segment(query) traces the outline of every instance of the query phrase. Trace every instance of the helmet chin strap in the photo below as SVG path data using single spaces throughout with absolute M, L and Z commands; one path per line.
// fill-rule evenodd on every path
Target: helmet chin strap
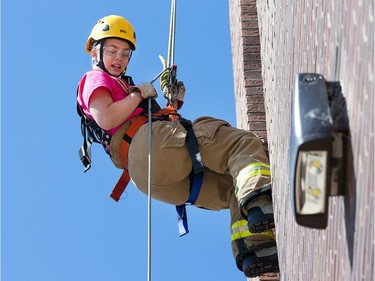
M 104 40 L 100 40 L 99 45 L 100 46 L 99 49 L 99 60 L 96 61 L 96 66 L 102 69 L 103 71 L 112 76 L 114 76 L 109 73 L 109 72 L 105 67 L 103 60 L 103 50 Z

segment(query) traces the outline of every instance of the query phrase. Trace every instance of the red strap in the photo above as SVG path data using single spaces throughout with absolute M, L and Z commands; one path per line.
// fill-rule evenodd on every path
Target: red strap
M 118 202 L 122 194 L 126 188 L 130 180 L 130 177 L 128 171 L 124 169 L 122 174 L 110 195 L 111 198 L 117 202 Z
M 118 202 L 121 196 L 130 180 L 129 174 L 127 170 L 128 157 L 128 153 L 130 145 L 130 142 L 126 141 L 123 138 L 120 145 L 120 160 L 124 168 L 124 170 L 120 178 L 114 188 L 110 196 L 113 199 Z M 131 141 L 138 129 L 149 120 L 146 116 L 141 115 L 132 122 L 129 127 L 126 131 L 124 135 L 127 140 Z
M 143 115 L 141 115 L 133 121 L 129 127 L 126 131 L 124 135 L 125 135 L 127 139 L 131 140 L 134 136 L 137 130 L 144 124 L 148 121 L 147 117 Z M 128 155 L 130 144 L 129 142 L 123 139 L 120 145 L 120 160 L 124 168 L 127 169 Z

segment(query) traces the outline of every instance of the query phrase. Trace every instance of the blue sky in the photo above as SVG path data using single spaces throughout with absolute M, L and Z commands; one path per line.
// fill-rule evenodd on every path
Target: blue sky
M 40 0 L 28 1 L 2 0 L 1 12 L 1 281 L 37 280 L 42 281 L 94 281 L 147 280 L 147 197 L 132 185 L 128 186 L 124 199 L 117 203 L 108 197 L 121 172 L 111 162 L 100 146 L 93 146 L 93 167 L 85 175 L 77 152 L 82 142 L 76 107 L 75 92 L 78 81 L 90 67 L 90 57 L 85 51 L 85 44 L 92 27 L 99 18 L 111 14 L 119 14 L 131 21 L 137 33 L 137 49 L 128 68 L 136 83 L 150 80 L 163 68 L 158 55 L 166 57 L 169 25 L 170 0 L 156 1 L 141 0 L 133 1 L 60 1 Z M 204 115 L 225 119 L 235 126 L 235 113 L 230 42 L 228 1 L 206 0 L 177 0 L 176 47 L 175 62 L 178 66 L 178 79 L 184 81 L 187 89 L 184 107 L 179 113 L 191 120 Z M 206 211 L 192 207 L 188 207 L 190 234 L 179 238 L 174 206 L 152 200 L 152 281 L 229 280 L 244 280 L 242 272 L 238 271 L 231 253 L 229 225 L 229 211 Z M 157 84 L 159 104 L 165 104 Z

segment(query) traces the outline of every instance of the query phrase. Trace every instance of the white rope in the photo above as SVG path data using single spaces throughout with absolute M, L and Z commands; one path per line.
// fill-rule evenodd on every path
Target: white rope
M 151 171 L 152 165 L 151 166 L 152 158 L 152 130 L 151 109 L 151 98 L 149 98 L 148 101 L 148 277 L 147 281 L 151 281 L 151 224 L 151 175 L 152 169 Z
M 175 32 L 176 10 L 176 0 L 172 0 L 171 5 L 170 24 L 170 30 L 168 48 L 167 67 L 172 67 L 173 63 L 174 63 L 175 45 Z
M 148 265 L 147 276 L 148 274 L 147 280 L 151 281 L 152 270 L 151 269 L 152 261 L 151 257 L 152 251 L 151 252 L 152 246 L 152 241 L 151 231 L 152 221 L 151 216 L 152 212 L 151 211 L 152 207 L 151 202 L 151 186 L 152 164 L 151 166 L 152 160 L 152 126 L 151 97 L 148 100 Z M 176 15 L 175 11 L 176 7 L 175 6 L 176 0 L 172 0 L 171 7 L 170 26 L 170 30 L 168 48 L 168 55 L 167 68 L 170 69 L 174 62 L 175 32 L 175 19 Z M 164 70 L 157 75 L 152 81 L 151 84 L 166 70 L 164 66 Z

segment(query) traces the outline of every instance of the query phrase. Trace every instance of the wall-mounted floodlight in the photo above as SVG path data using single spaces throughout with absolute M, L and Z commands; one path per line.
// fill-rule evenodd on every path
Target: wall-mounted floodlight
M 341 93 L 341 88 L 339 82 L 326 82 L 322 75 L 313 73 L 303 73 L 296 76 L 292 108 L 290 154 L 290 169 L 291 201 L 297 223 L 304 226 L 316 228 L 326 228 L 328 217 L 328 197 L 332 195 L 342 195 L 345 188 L 344 182 L 337 176 L 345 170 L 345 143 L 348 127 L 345 101 Z

